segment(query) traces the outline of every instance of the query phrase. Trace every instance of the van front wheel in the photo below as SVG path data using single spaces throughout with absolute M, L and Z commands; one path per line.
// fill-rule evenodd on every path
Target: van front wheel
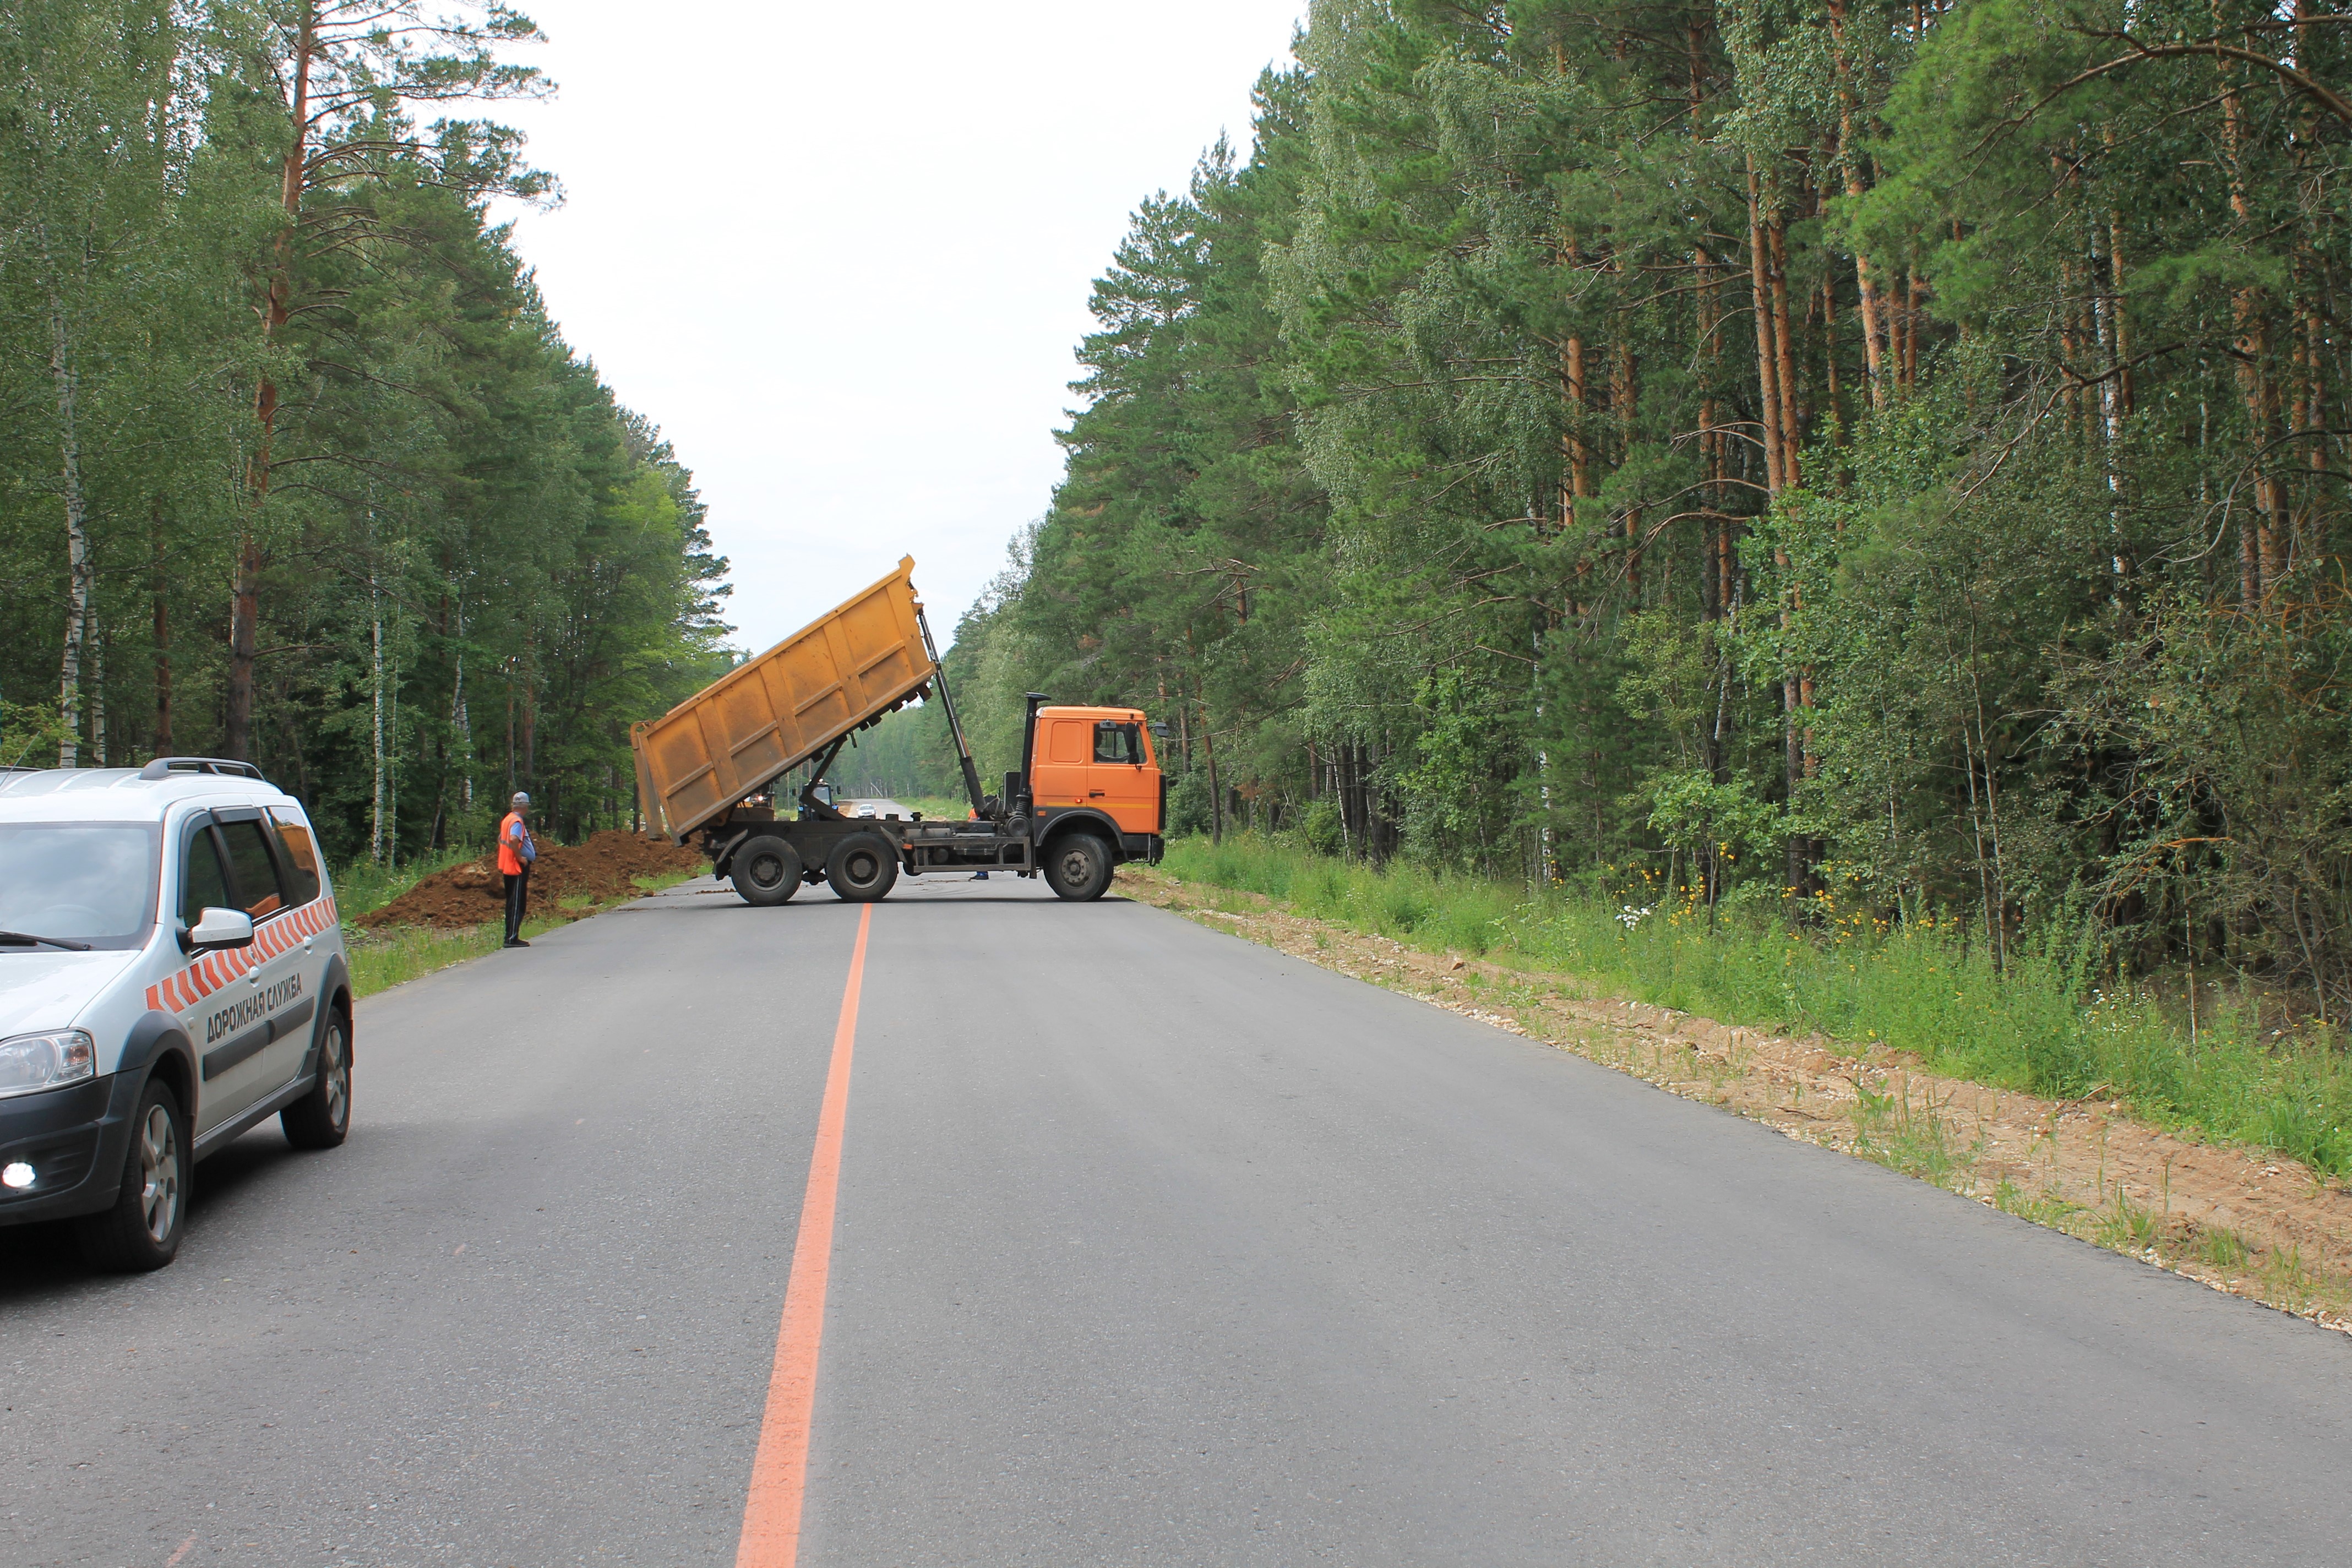
M 191 1174 L 190 1147 L 178 1099 L 168 1084 L 152 1080 L 144 1088 L 131 1122 L 130 1141 L 116 1201 L 107 1209 L 79 1221 L 79 1242 L 86 1261 L 95 1268 L 118 1272 L 149 1271 L 170 1264 L 179 1248 Z
M 1045 854 L 1045 868 L 1047 881 L 1058 898 L 1074 901 L 1088 901 L 1100 898 L 1108 888 L 1112 874 L 1110 847 L 1100 838 L 1090 834 L 1073 833 L 1056 839 Z

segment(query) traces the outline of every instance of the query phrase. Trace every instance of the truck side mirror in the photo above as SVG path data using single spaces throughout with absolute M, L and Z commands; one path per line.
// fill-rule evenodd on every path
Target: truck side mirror
M 202 910 L 197 924 L 184 936 L 184 946 L 190 952 L 209 951 L 250 947 L 255 938 L 252 919 L 243 911 L 220 907 L 208 907 Z

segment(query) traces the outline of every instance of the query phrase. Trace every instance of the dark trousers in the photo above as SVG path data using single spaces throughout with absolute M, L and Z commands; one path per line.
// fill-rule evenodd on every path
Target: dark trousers
M 509 874 L 504 877 L 506 920 L 506 942 L 512 942 L 520 940 L 527 907 L 528 887 L 530 868 L 527 863 L 520 874 Z

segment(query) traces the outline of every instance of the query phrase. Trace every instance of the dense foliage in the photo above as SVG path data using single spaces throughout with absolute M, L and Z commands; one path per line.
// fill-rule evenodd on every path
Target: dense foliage
M 1190 823 L 1283 825 L 1352 852 L 1614 884 L 1637 868 L 1703 901 L 1967 911 L 1995 961 L 2037 921 L 2102 931 L 2124 955 L 2260 970 L 2337 1013 L 2352 979 L 2352 739 L 2344 722 L 2347 391 L 2351 13 L 2222 0 L 1757 0 L 1595 6 L 1583 0 L 1319 0 L 1291 70 L 1261 79 L 1253 156 L 1210 154 L 1187 195 L 1148 201 L 1097 292 L 1065 484 L 957 650 L 999 730 L 1018 689 L 1139 702 L 1171 723 Z
M 530 22 L 497 4 L 456 10 L 396 0 L 13 0 L 0 14 L 0 694 L 6 701 L 0 763 L 89 765 L 175 752 L 248 758 L 306 797 L 336 853 L 395 857 L 479 836 L 511 784 L 533 789 L 560 834 L 628 820 L 635 795 L 625 723 L 660 710 L 725 666 L 715 610 L 725 563 L 712 556 L 691 479 L 647 422 L 622 408 L 561 337 L 488 207 L 496 198 L 550 199 L 552 182 L 522 163 L 511 132 L 449 115 L 450 106 L 542 92 L 545 83 L 502 52 L 538 37 Z

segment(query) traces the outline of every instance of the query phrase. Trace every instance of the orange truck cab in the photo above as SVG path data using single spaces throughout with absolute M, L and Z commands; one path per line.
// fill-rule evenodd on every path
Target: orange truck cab
M 1164 818 L 1165 782 L 1152 748 L 1152 735 L 1143 712 L 1129 708 L 1055 706 L 1036 708 L 1029 740 L 1032 817 L 1038 838 L 1046 839 L 1091 821 L 1121 858 L 1155 858 Z

